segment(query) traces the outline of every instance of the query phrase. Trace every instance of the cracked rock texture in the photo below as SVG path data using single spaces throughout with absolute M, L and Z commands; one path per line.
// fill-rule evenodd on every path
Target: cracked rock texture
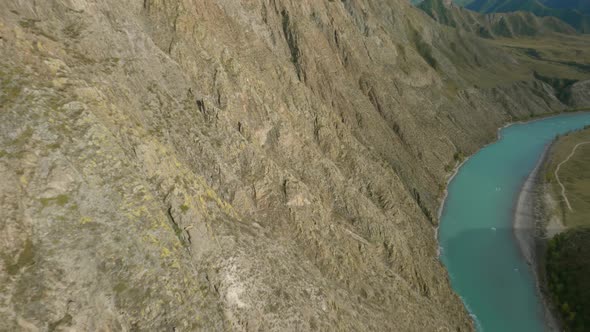
M 587 109 L 590 104 L 590 80 L 586 80 L 584 81 L 580 81 L 573 84 L 568 88 L 567 92 L 568 100 L 568 104 L 571 104 L 574 108 L 583 109 Z
M 0 331 L 114 330 L 179 331 L 198 330 L 316 330 L 467 331 L 474 327 L 437 257 L 436 215 L 446 177 L 460 159 L 494 138 L 497 127 L 510 120 L 563 109 L 552 88 L 531 76 L 510 77 L 517 61 L 471 35 L 444 28 L 403 0 L 100 0 L 3 0 L 0 9 Z

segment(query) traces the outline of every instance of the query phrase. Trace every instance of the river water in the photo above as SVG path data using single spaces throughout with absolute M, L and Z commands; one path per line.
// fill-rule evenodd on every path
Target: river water
M 561 115 L 525 123 L 515 124 L 500 130 L 498 141 L 483 148 L 465 162 L 448 186 L 448 195 L 444 203 L 438 235 L 441 249 L 441 260 L 447 268 L 453 288 L 462 298 L 467 308 L 473 316 L 479 331 L 493 332 L 528 331 L 534 332 L 547 330 L 543 304 L 536 289 L 536 282 L 533 272 L 521 252 L 513 231 L 514 209 L 521 187 L 541 157 L 545 148 L 556 136 L 590 125 L 590 112 Z

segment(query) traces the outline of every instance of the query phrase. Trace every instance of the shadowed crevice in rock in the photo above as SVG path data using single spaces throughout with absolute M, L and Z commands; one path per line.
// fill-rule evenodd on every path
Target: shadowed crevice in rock
M 496 129 L 508 120 L 563 109 L 548 85 L 520 72 L 511 55 L 472 36 L 463 36 L 440 26 L 403 0 L 316 1 L 214 0 L 78 1 L 8 2 L 0 13 L 0 220 L 0 251 L 12 259 L 1 262 L 0 330 L 47 329 L 53 323 L 76 330 L 358 330 L 427 331 L 441 329 L 468 331 L 473 327 L 464 307 L 449 285 L 445 270 L 436 259 L 437 245 L 427 211 L 435 211 L 456 151 L 468 154 L 495 137 Z M 436 71 L 429 66 L 414 42 L 417 33 L 438 64 Z M 367 89 L 360 88 L 360 78 L 367 78 Z

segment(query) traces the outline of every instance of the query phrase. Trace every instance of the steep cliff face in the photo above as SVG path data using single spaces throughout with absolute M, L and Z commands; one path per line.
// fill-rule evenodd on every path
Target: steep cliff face
M 507 55 L 471 35 L 444 28 L 404 1 L 229 0 L 117 1 L 52 0 L 39 2 L 8 0 L 0 13 L 0 210 L 0 308 L 0 330 L 73 329 L 210 330 L 471 330 L 472 324 L 438 260 L 435 237 L 436 213 L 445 178 L 462 154 L 468 154 L 494 137 L 496 128 L 508 120 L 564 108 L 550 86 L 529 75 L 515 76 L 517 62 Z

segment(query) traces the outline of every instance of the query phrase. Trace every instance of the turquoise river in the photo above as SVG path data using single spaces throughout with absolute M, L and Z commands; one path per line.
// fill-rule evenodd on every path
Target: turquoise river
M 540 159 L 546 147 L 556 136 L 590 125 L 590 113 L 575 113 L 561 115 L 529 122 L 514 124 L 500 130 L 498 140 L 480 150 L 463 164 L 448 186 L 448 195 L 443 206 L 438 234 L 442 261 L 447 268 L 454 290 L 460 295 L 471 314 L 479 331 L 497 332 L 532 332 L 548 330 L 544 316 L 544 307 L 538 293 L 534 274 L 521 252 L 513 231 L 514 208 L 522 185 Z

